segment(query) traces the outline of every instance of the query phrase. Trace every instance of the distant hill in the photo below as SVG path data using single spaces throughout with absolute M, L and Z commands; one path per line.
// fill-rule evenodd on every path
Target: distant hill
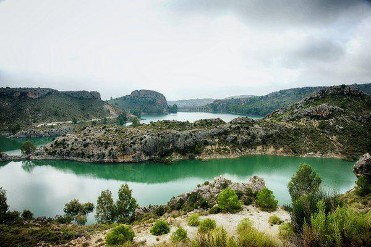
M 253 95 L 236 95 L 238 96 L 233 96 L 227 97 L 224 99 L 233 99 L 248 98 L 255 96 Z
M 146 114 L 165 114 L 174 110 L 169 107 L 166 99 L 164 95 L 158 92 L 150 90 L 135 90 L 129 95 L 109 100 L 108 102 L 113 106 L 131 113 L 135 115 Z
M 215 99 L 209 98 L 204 98 L 200 99 L 190 99 L 184 100 L 168 101 L 169 104 L 172 105 L 176 104 L 178 107 L 178 109 L 187 108 L 197 107 L 204 106 L 211 103 L 215 101 Z
M 304 87 L 302 88 L 297 88 L 282 90 L 275 92 L 262 96 L 254 96 L 247 98 L 235 98 L 231 99 L 217 100 L 205 106 L 203 110 L 216 113 L 228 113 L 246 115 L 264 116 L 276 110 L 289 105 L 302 99 L 317 91 L 327 88 L 328 87 Z M 361 84 L 352 86 L 358 87 L 362 91 L 367 94 L 371 94 L 371 84 Z
M 104 101 L 102 101 L 98 92 L 78 91 L 59 91 L 47 88 L 0 88 L 0 130 L 8 130 L 17 125 L 24 127 L 29 127 L 33 124 L 58 121 L 70 121 L 74 118 L 78 120 L 87 120 L 95 118 L 101 118 L 109 116 L 109 112 Z

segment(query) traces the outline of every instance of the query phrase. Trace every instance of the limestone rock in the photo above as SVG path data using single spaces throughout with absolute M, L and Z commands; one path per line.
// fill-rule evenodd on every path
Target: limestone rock
M 366 153 L 356 162 L 353 168 L 353 171 L 357 177 L 364 175 L 370 182 L 371 180 L 371 155 L 368 153 Z

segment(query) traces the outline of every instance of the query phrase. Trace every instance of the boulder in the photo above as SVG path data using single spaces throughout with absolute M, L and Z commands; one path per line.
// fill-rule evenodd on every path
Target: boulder
M 353 170 L 354 174 L 358 177 L 363 175 L 364 176 L 370 181 L 371 181 L 371 155 L 368 153 L 366 153 L 356 162 L 353 168 Z

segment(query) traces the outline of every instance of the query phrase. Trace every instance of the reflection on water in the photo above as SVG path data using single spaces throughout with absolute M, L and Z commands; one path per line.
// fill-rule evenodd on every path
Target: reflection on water
M 0 186 L 7 190 L 8 200 L 12 210 L 20 210 L 27 208 L 31 210 L 37 215 L 53 216 L 57 214 L 61 214 L 64 204 L 74 198 L 78 198 L 83 202 L 89 201 L 94 203 L 102 190 L 110 189 L 116 197 L 119 186 L 123 183 L 128 183 L 133 190 L 133 194 L 141 206 L 152 204 L 164 204 L 173 196 L 192 190 L 196 185 L 220 175 L 227 177 L 234 181 L 246 181 L 251 176 L 256 175 L 264 177 L 268 187 L 272 189 L 281 204 L 289 202 L 289 196 L 287 190 L 287 184 L 290 178 L 295 172 L 300 163 L 305 162 L 312 165 L 321 176 L 324 186 L 342 193 L 354 186 L 355 177 L 352 172 L 352 163 L 334 159 L 306 158 L 267 156 L 249 156 L 235 159 L 224 159 L 204 161 L 192 160 L 177 162 L 171 165 L 167 165 L 150 162 L 137 164 L 91 164 L 67 161 L 33 161 L 0 163 Z M 90 215 L 90 223 L 94 216 Z

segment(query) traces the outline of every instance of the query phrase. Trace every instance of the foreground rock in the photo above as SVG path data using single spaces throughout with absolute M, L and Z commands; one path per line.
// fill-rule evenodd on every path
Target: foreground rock
M 371 155 L 368 153 L 366 153 L 357 161 L 353 168 L 353 171 L 357 177 L 364 175 L 370 182 L 371 180 Z

